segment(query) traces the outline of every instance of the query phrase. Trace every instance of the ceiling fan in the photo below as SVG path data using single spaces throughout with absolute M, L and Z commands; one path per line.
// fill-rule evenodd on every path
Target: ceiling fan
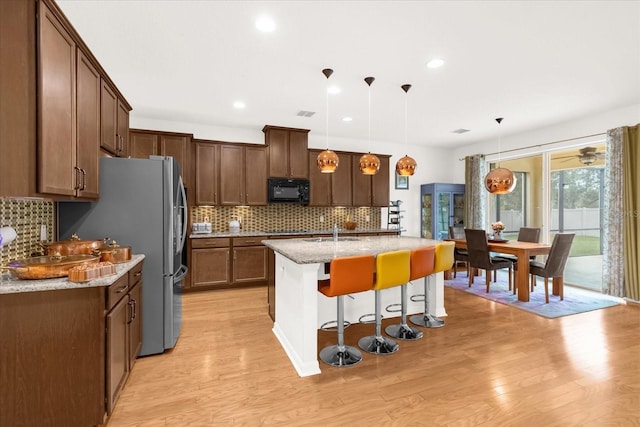
M 557 159 L 568 159 L 563 162 L 569 161 L 572 158 L 576 158 L 584 165 L 588 166 L 592 164 L 597 160 L 604 159 L 605 157 L 605 152 L 598 152 L 596 147 L 585 147 L 580 149 L 579 150 L 579 154 L 575 155 L 560 157 Z

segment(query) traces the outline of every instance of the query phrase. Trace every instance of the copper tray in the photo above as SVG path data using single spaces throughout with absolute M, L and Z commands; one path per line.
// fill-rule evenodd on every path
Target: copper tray
M 100 260 L 99 256 L 84 254 L 79 255 L 59 256 L 44 256 L 28 258 L 9 262 L 6 268 L 15 276 L 20 279 L 28 279 L 26 280 L 55 278 L 68 276 L 69 269 L 75 266 L 85 264 L 96 263 Z

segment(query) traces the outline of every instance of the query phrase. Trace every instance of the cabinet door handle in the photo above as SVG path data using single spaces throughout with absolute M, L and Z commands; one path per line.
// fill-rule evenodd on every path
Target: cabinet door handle
M 141 270 L 140 272 L 135 273 L 134 276 L 135 278 L 136 276 L 136 278 L 141 276 L 142 274 Z
M 73 188 L 74 190 L 78 190 L 80 188 L 79 181 L 80 183 L 79 175 L 80 169 L 76 166 L 74 166 L 74 184 Z
M 127 324 L 128 324 L 132 323 L 134 316 L 134 314 L 133 301 L 131 300 L 127 302 L 128 308 Z
M 80 190 L 85 190 L 86 186 L 86 170 L 82 168 L 80 168 L 81 175 L 82 177 L 82 181 L 81 185 Z
M 119 143 L 120 139 L 119 134 L 116 133 L 115 136 L 115 150 L 116 154 L 118 153 L 119 149 Z
M 127 285 L 125 285 L 121 288 L 116 291 L 117 295 L 118 294 L 125 292 L 129 287 L 128 283 Z

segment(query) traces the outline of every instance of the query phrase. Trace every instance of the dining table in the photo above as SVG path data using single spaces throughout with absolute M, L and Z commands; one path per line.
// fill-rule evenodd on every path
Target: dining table
M 517 287 L 518 301 L 528 302 L 530 300 L 529 277 L 530 272 L 529 261 L 531 256 L 541 255 L 545 255 L 549 253 L 551 247 L 549 244 L 529 242 L 524 242 L 513 240 L 502 240 L 498 241 L 489 239 L 487 243 L 489 251 L 497 253 L 515 255 L 517 258 L 517 274 L 515 278 L 515 282 Z M 563 277 L 557 277 L 553 279 L 553 295 L 559 295 L 560 289 L 563 284 Z M 448 239 L 455 242 L 456 249 L 467 249 L 467 243 L 465 239 Z

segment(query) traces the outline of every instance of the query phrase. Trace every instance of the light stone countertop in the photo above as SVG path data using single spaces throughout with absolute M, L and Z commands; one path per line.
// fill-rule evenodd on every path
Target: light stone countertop
M 375 256 L 380 253 L 405 249 L 414 249 L 427 246 L 434 246 L 441 242 L 437 240 L 392 235 L 394 236 L 363 236 L 357 237 L 339 236 L 338 241 L 334 242 L 332 237 L 324 238 L 267 239 L 262 241 L 263 244 L 298 264 L 325 263 L 330 262 L 333 258 L 367 254 L 371 254 Z
M 109 286 L 125 274 L 127 274 L 130 269 L 143 260 L 145 256 L 141 254 L 135 254 L 129 262 L 115 264 L 116 268 L 116 274 L 95 279 L 88 282 L 78 283 L 69 281 L 67 277 L 49 279 L 33 280 L 25 280 L 19 279 L 7 272 L 0 275 L 0 294 L 32 292 L 91 287 L 102 287 Z
M 306 235 L 321 234 L 332 235 L 333 231 L 332 229 L 318 229 L 314 230 L 284 230 L 262 231 L 249 231 L 231 232 L 227 231 L 207 233 L 191 233 L 189 237 L 193 239 L 198 238 L 237 237 L 270 236 Z M 397 230 L 391 229 L 382 229 L 378 228 L 347 230 L 342 228 L 338 230 L 340 235 L 347 234 L 378 233 L 388 233 L 396 236 Z

